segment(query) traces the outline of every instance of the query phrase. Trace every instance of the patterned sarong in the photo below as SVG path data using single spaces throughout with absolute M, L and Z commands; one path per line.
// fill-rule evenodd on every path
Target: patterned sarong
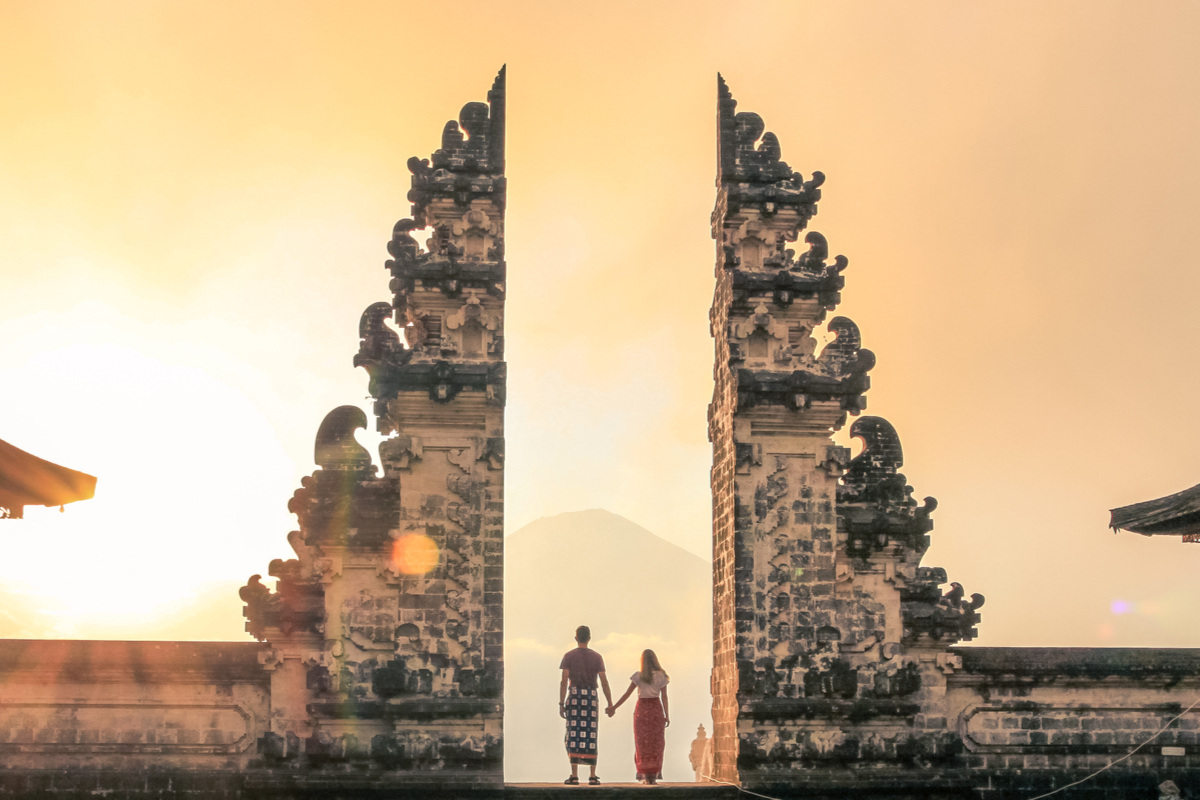
M 644 778 L 660 779 L 665 742 L 665 719 L 661 701 L 657 698 L 642 698 L 637 701 L 633 714 L 635 746 L 635 764 L 639 779 Z
M 595 765 L 597 760 L 598 705 L 597 688 L 585 689 L 572 686 L 566 705 L 567 725 L 565 740 L 567 751 L 571 764 Z

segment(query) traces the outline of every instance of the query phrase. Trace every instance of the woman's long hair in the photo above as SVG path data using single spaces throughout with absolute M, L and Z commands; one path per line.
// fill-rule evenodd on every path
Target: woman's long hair
M 669 677 L 661 665 L 656 655 L 653 650 L 645 649 L 641 657 L 641 663 L 640 678 L 643 683 L 650 685 L 653 683 L 653 672 L 661 672 L 665 677 Z

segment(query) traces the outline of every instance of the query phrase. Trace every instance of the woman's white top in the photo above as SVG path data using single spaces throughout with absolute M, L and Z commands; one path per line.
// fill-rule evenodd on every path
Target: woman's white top
M 631 674 L 631 680 L 638 688 L 638 695 L 639 699 L 648 699 L 659 698 L 663 689 L 668 685 L 669 679 L 663 672 L 655 671 L 652 674 L 653 678 L 651 684 L 643 683 L 640 671 Z

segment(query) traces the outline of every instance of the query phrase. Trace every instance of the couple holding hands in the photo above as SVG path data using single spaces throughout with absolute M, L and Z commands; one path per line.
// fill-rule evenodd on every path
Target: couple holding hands
M 566 747 L 571 767 L 571 775 L 564 783 L 568 785 L 579 785 L 578 768 L 581 763 L 590 767 L 589 785 L 599 785 L 600 781 L 596 774 L 599 708 L 597 682 L 602 689 L 608 705 L 604 712 L 610 717 L 637 689 L 639 698 L 634 711 L 635 762 L 638 780 L 651 785 L 655 785 L 661 776 L 666 726 L 670 724 L 667 690 L 669 679 L 652 650 L 646 649 L 641 656 L 641 668 L 630 677 L 630 686 L 614 705 L 602 656 L 589 647 L 591 632 L 586 625 L 576 629 L 577 647 L 565 654 L 560 665 L 561 673 L 559 713 L 567 722 Z

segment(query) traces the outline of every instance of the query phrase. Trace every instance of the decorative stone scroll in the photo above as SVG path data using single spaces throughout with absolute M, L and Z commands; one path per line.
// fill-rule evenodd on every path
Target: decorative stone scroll
M 718 154 L 718 182 L 727 189 L 723 199 L 725 213 L 732 214 L 744 207 L 752 206 L 767 218 L 785 209 L 805 222 L 815 214 L 825 176 L 816 171 L 808 182 L 783 161 L 779 141 L 773 133 L 765 131 L 765 125 L 760 115 L 750 112 L 736 112 L 737 104 L 722 77 L 718 75 Z
M 421 218 L 429 203 L 436 198 L 452 198 L 457 206 L 466 207 L 475 199 L 487 199 L 495 203 L 501 211 L 504 207 L 505 74 L 506 70 L 502 68 L 488 94 L 488 103 L 472 102 L 463 106 L 458 121 L 447 121 L 442 136 L 442 148 L 434 152 L 431 159 L 409 158 L 408 167 L 414 176 L 408 198 L 413 204 L 412 214 L 414 218 Z

